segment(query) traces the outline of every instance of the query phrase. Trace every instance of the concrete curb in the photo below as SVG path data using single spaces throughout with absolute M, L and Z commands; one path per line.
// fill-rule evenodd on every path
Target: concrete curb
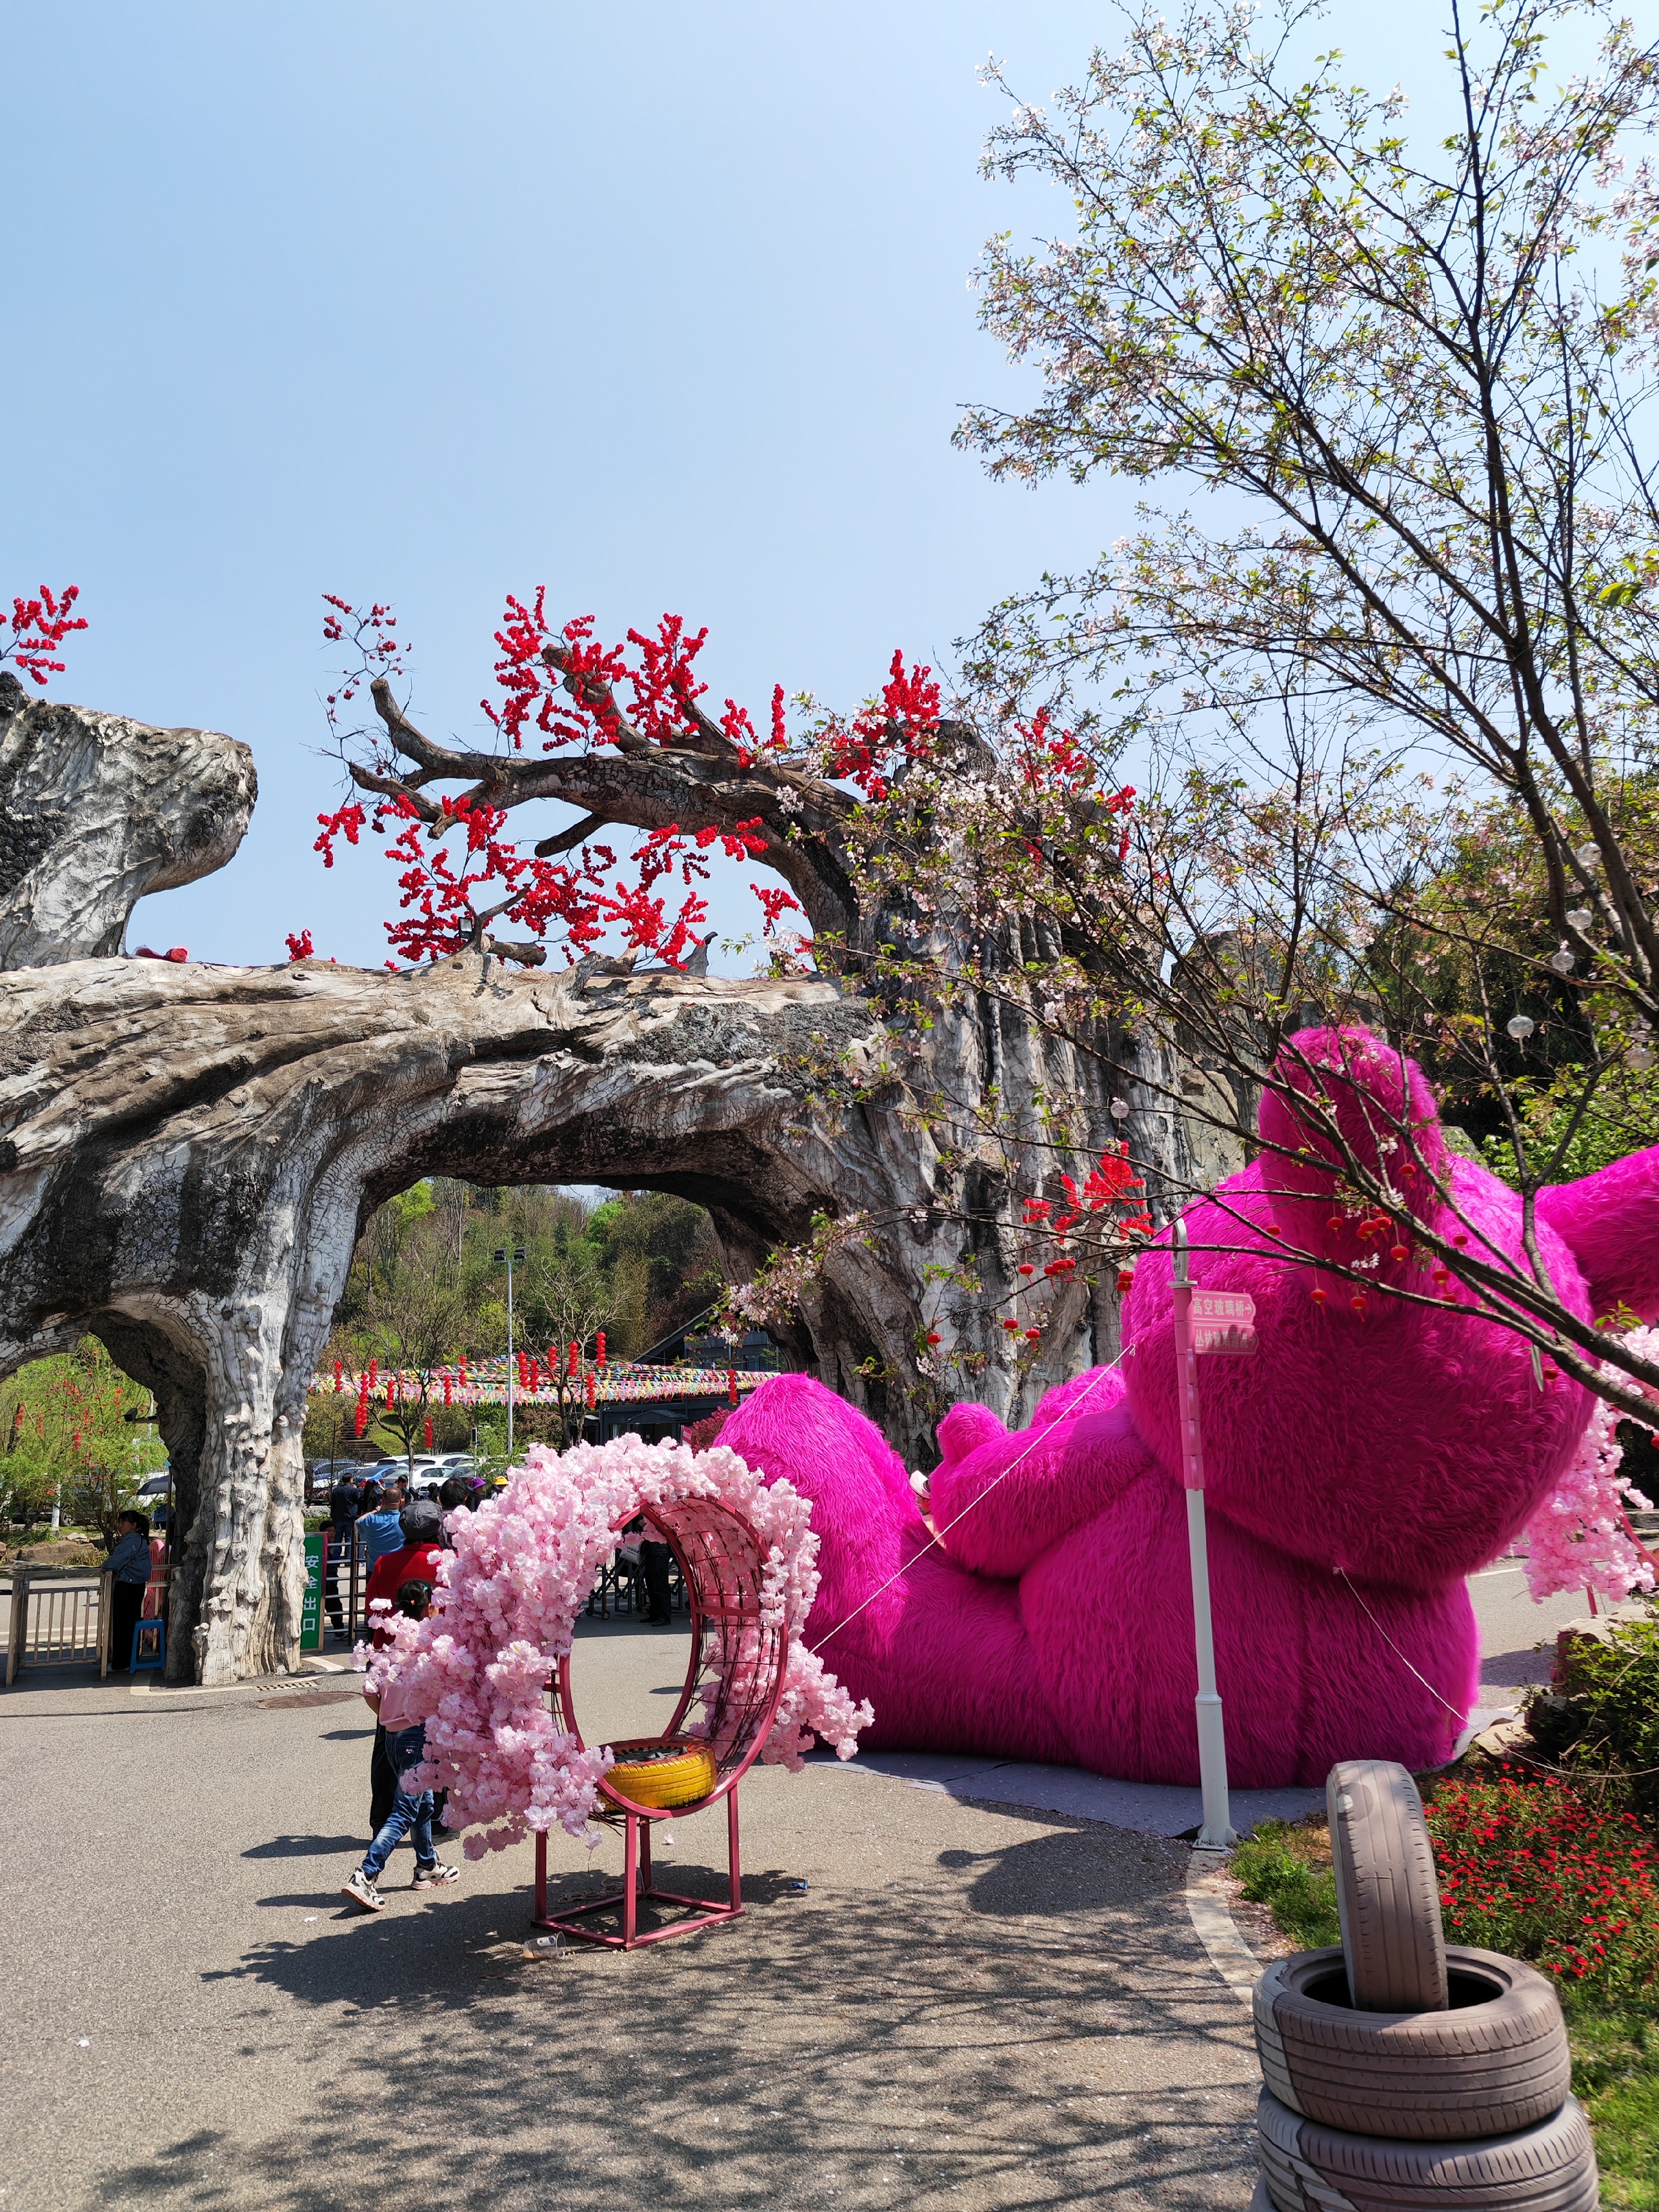
M 1249 2005 L 1263 1967 L 1243 1937 L 1233 1917 L 1224 1886 L 1231 1855 L 1211 1849 L 1196 1848 L 1189 1857 L 1184 1886 L 1185 1901 L 1195 1931 L 1218 1976 L 1241 2001 Z

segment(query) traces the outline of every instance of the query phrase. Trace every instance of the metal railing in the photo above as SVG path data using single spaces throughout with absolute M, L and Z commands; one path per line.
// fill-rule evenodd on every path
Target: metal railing
M 4 1683 L 9 1688 L 25 1667 L 97 1665 L 101 1677 L 108 1672 L 107 1638 L 110 1616 L 109 1593 L 112 1578 L 106 1574 L 90 1581 L 37 1580 L 27 1567 L 12 1570 Z

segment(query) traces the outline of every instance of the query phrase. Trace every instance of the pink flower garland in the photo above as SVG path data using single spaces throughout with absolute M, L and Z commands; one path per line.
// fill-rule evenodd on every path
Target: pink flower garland
M 814 1735 L 832 1744 L 842 1759 L 854 1755 L 858 1731 L 873 1719 L 798 1640 L 817 1590 L 817 1536 L 810 1528 L 811 1504 L 784 1479 L 768 1485 L 734 1451 L 718 1446 L 702 1453 L 626 1436 L 603 1445 L 579 1444 L 562 1454 L 533 1444 L 500 1494 L 472 1512 L 459 1509 L 445 1522 L 454 1547 L 441 1562 L 439 1609 L 425 1622 L 391 1621 L 391 1644 L 371 1659 L 368 1681 L 380 1689 L 395 1678 L 410 1688 L 427 1729 L 423 1786 L 447 1789 L 447 1826 L 473 1828 L 464 1846 L 472 1859 L 556 1825 L 590 1842 L 599 1781 L 614 1759 L 608 1746 L 580 1749 L 550 1712 L 544 1692 L 550 1673 L 571 1646 L 575 1622 L 617 1541 L 616 1530 L 641 1508 L 686 1498 L 711 1498 L 746 1518 L 764 1547 L 763 1618 L 787 1623 L 791 1638 L 783 1693 L 762 1758 L 798 1770 Z M 744 1638 L 717 1626 L 711 1649 L 722 1672 L 738 1673 L 749 1660 Z
M 1535 1602 L 1559 1592 L 1588 1588 L 1615 1601 L 1655 1587 L 1654 1570 L 1626 1531 L 1622 1509 L 1626 1503 L 1645 1510 L 1651 1504 L 1620 1473 L 1620 1450 L 1615 1431 L 1620 1415 L 1605 1400 L 1597 1399 L 1575 1455 L 1553 1491 L 1526 1527 L 1528 1553 L 1523 1565 L 1531 1594 Z M 1650 1359 L 1659 1354 L 1659 1329 L 1642 1329 L 1625 1339 L 1632 1349 Z

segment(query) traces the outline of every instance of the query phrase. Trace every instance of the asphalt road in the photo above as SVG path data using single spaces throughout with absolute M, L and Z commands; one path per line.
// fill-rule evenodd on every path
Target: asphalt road
M 1583 1590 L 1565 1593 L 1535 1603 L 1530 1597 L 1521 1562 L 1506 1559 L 1470 1578 L 1469 1588 L 1481 1636 L 1481 1704 L 1498 1707 L 1511 1702 L 1519 1686 L 1549 1680 L 1556 1632 L 1569 1621 L 1589 1618 L 1589 1601 Z M 1638 1604 L 1606 1607 L 1618 1614 L 1640 1615 L 1644 1609 Z
M 0 1876 L 9 1938 L 0 1972 L 1 2212 L 74 2212 L 106 2205 L 315 2212 L 413 2200 L 523 2212 L 533 2208 L 1018 2207 L 1091 2203 L 1187 2212 L 1248 2205 L 1257 2076 L 1245 2011 L 1199 1948 L 1181 1894 L 1186 1851 L 1164 1839 L 1027 1809 L 1000 1809 L 832 1765 L 756 1773 L 744 1786 L 745 1918 L 629 1956 L 574 1946 L 546 1965 L 526 1962 L 530 1847 L 491 1856 L 447 1895 L 395 1891 L 386 1915 L 361 1918 L 337 1894 L 364 1843 L 369 1725 L 348 1680 L 262 1694 L 57 1686 L 40 1677 L 0 1698 L 0 1738 L 13 1817 Z M 575 1668 L 579 1710 L 601 1736 L 661 1725 L 684 1666 L 684 1635 L 629 1626 L 585 1638 Z M 675 1887 L 715 1894 L 724 1821 L 710 1815 L 674 1827 Z M 583 1848 L 559 1837 L 551 1854 L 560 1893 L 581 1893 L 599 1879 Z M 608 1836 L 595 1856 L 614 1877 L 621 1844 Z

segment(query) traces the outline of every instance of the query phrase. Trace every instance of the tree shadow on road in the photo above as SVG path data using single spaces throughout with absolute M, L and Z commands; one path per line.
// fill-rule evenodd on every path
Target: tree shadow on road
M 1085 1824 L 1021 1814 L 1046 1832 L 985 1850 L 939 1852 L 932 1870 L 882 1880 L 856 1893 L 792 1891 L 779 1870 L 746 1877 L 742 1921 L 629 1954 L 569 1942 L 542 1965 L 527 1961 L 529 1895 L 396 1894 L 386 1914 L 252 1949 L 232 1974 L 315 2014 L 328 2055 L 302 2124 L 184 2139 L 162 2156 L 107 2172 L 101 2200 L 206 2212 L 340 2212 L 415 2191 L 464 2212 L 772 2210 L 775 2208 L 1109 2205 L 1185 2212 L 1243 2207 L 1250 2196 L 1255 2075 L 1246 2012 L 1203 1960 L 1181 1899 L 1185 1854 L 1170 1844 Z M 725 1872 L 680 1855 L 663 1881 L 694 1895 L 721 1895 Z M 595 1869 L 556 1878 L 552 1896 L 570 1902 L 616 1881 Z

